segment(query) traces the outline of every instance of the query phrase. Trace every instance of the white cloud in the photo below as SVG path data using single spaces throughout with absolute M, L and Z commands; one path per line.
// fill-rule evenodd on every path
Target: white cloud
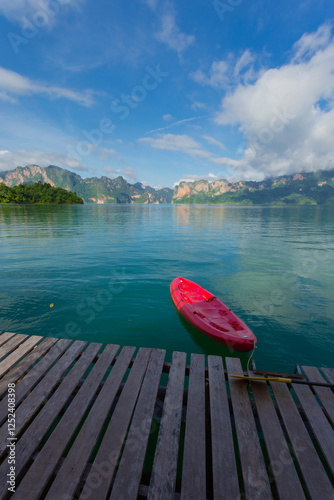
M 174 117 L 170 114 L 164 114 L 166 115 L 162 115 L 164 116 L 162 117 L 164 121 L 171 121 L 173 118 Z
M 4 111 L 0 125 L 0 149 L 12 151 L 5 160 L 5 153 L 2 158 L 1 168 L 6 170 L 14 168 L 19 165 L 23 166 L 32 163 L 42 166 L 53 164 L 72 170 L 93 172 L 93 167 L 100 164 L 102 168 L 112 157 L 116 159 L 116 151 L 109 146 L 110 142 L 106 140 L 100 145 L 95 145 L 87 141 L 87 137 L 80 133 L 80 128 L 74 136 L 75 131 L 71 128 L 69 133 L 66 127 L 57 127 L 52 121 L 43 119 L 22 111 L 18 106 L 12 112 Z M 31 150 L 31 144 L 35 146 Z
M 191 104 L 191 109 L 195 110 L 202 109 L 206 107 L 206 104 L 198 101 L 196 101 Z
M 136 173 L 132 167 L 126 167 L 122 169 L 122 175 L 128 180 L 132 182 L 137 182 L 138 180 L 138 178 Z
M 168 47 L 176 51 L 180 55 L 186 49 L 195 42 L 195 37 L 192 35 L 187 35 L 184 33 L 182 33 L 176 23 L 175 17 L 173 13 L 170 12 L 163 15 L 161 21 L 161 27 L 160 31 L 155 34 L 155 38 L 159 41 L 168 45 Z
M 93 102 L 91 91 L 87 90 L 83 92 L 77 92 L 70 89 L 58 87 L 37 82 L 32 80 L 13 71 L 0 67 L 0 99 L 6 101 L 13 103 L 13 104 L 17 102 L 16 96 L 39 94 L 45 94 L 53 99 L 57 99 L 62 98 L 73 101 L 85 106 L 91 106 Z
M 129 182 L 137 182 L 138 178 L 136 173 L 132 167 L 125 167 L 121 169 L 117 169 L 110 167 L 105 167 L 104 170 L 106 174 L 112 174 L 117 177 L 118 176 L 122 176 Z
M 12 104 L 17 104 L 18 102 L 19 101 L 15 98 L 9 95 L 8 94 L 8 93 L 4 91 L 0 91 L 0 99 L 1 101 L 8 102 Z M 0 84 L 1 86 L 1 82 Z
M 155 138 L 142 138 L 138 140 L 138 142 L 149 145 L 153 148 L 162 150 L 177 151 L 187 154 L 193 157 L 202 158 L 208 158 L 212 155 L 210 152 L 203 150 L 201 145 L 188 135 L 160 134 Z
M 151 10 L 155 10 L 157 5 L 157 0 L 141 0 L 142 2 L 148 6 Z
M 52 2 L 49 0 L 0 0 L 0 14 L 6 17 L 10 22 L 17 22 L 24 27 L 27 27 L 27 20 L 35 26 L 47 27 L 51 26 L 55 21 L 59 12 L 67 6 L 75 6 L 79 4 L 81 0 L 59 0 Z
M 189 75 L 195 82 L 203 86 L 210 86 L 216 89 L 225 89 L 234 84 L 241 82 L 247 82 L 254 79 L 256 74 L 253 64 L 255 62 L 255 58 L 247 48 L 237 60 L 231 53 L 227 60 L 215 61 L 211 65 L 208 76 L 203 71 L 199 69 Z
M 222 125 L 237 125 L 244 137 L 245 147 L 242 159 L 220 158 L 211 159 L 214 163 L 231 167 L 244 174 L 244 178 L 251 178 L 286 174 L 301 171 L 310 171 L 318 169 L 330 169 L 334 167 L 333 137 L 334 133 L 334 41 L 330 34 L 329 27 L 326 25 L 319 28 L 316 33 L 306 34 L 294 45 L 294 50 L 290 62 L 283 66 L 263 71 L 254 83 L 240 83 L 222 99 L 221 108 L 216 115 L 216 123 Z
M 258 170 L 257 165 L 252 165 L 252 161 L 253 161 L 255 157 L 255 151 L 251 148 L 247 148 L 243 158 L 238 160 L 225 157 L 218 158 L 216 157 L 211 159 L 212 162 L 224 168 L 224 171 L 235 172 L 230 175 L 224 174 L 224 178 L 228 178 L 230 180 L 239 181 L 240 179 L 245 180 L 255 180 L 259 181 L 263 179 L 265 175 L 262 170 Z
M 237 61 L 235 65 L 234 75 L 236 78 L 239 77 L 246 68 L 249 68 L 250 65 L 255 62 L 255 58 L 254 57 L 249 50 L 250 49 L 246 49 Z M 246 74 L 246 80 L 249 79 L 250 73 L 249 74 L 250 69 Z M 244 74 L 244 78 L 245 80 L 245 76 Z
M 104 169 L 105 173 L 107 173 L 118 174 L 120 171 L 120 169 L 115 169 L 111 167 L 105 167 Z
M 188 118 L 174 122 L 171 124 L 164 127 L 163 127 L 146 132 L 145 135 L 146 135 L 162 131 L 170 128 L 176 126 L 186 123 L 191 122 L 195 120 L 201 119 L 206 117 L 206 115 L 203 116 L 195 117 Z
M 203 135 L 203 138 L 208 142 L 213 145 L 214 145 L 223 150 L 227 149 L 226 148 L 224 144 L 217 140 L 209 136 Z
M 108 160 L 116 154 L 116 150 L 108 148 L 102 147 L 100 147 L 99 150 L 99 158 L 97 158 L 101 161 L 106 161 Z
M 320 26 L 316 32 L 312 33 L 305 33 L 294 45 L 294 49 L 295 53 L 294 60 L 312 56 L 320 49 L 324 49 L 330 43 L 331 39 L 331 28 L 329 24 L 325 24 Z
M 179 120 L 176 122 L 171 123 L 170 125 L 166 125 L 166 127 L 163 127 L 157 128 L 153 130 L 149 130 L 145 135 L 152 134 L 158 132 L 160 132 L 169 128 L 174 127 L 178 125 L 182 125 L 185 123 L 191 122 L 195 120 L 198 120 L 202 118 L 206 118 L 206 115 L 202 116 L 194 116 L 191 118 L 184 118 L 183 120 Z
M 192 174 L 181 177 L 179 181 L 175 182 L 173 188 L 181 182 L 193 182 L 202 180 L 206 180 L 211 182 L 218 179 L 217 175 L 216 175 L 212 173 L 207 173 L 209 174 L 202 174 L 204 175 L 196 174 Z
M 229 78 L 228 74 L 229 66 L 225 61 L 216 61 L 211 65 L 209 76 L 206 76 L 202 70 L 198 70 L 190 75 L 194 81 L 202 85 L 208 85 L 217 88 L 223 87 L 229 82 Z
M 34 164 L 42 167 L 46 167 L 50 165 L 55 165 L 63 168 L 80 171 L 87 171 L 88 169 L 87 165 L 69 157 L 63 154 L 50 152 L 50 153 L 38 151 L 15 150 L 11 151 L 2 151 L 0 155 L 0 170 L 3 171 L 15 169 L 18 166 L 24 166 Z

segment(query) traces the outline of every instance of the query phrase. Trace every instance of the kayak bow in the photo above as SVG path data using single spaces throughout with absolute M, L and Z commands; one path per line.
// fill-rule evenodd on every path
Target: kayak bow
M 221 301 L 211 293 L 190 280 L 180 277 L 176 277 L 172 282 L 170 286 L 171 297 L 174 305 L 180 313 L 190 324 L 203 333 L 211 338 L 233 350 L 241 352 L 247 352 L 252 350 L 256 345 L 257 340 L 255 336 L 247 326 Z

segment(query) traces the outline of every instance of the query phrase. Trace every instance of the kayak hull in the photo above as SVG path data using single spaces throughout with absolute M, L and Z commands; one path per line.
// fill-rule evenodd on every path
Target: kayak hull
M 198 330 L 209 337 L 231 349 L 240 352 L 248 352 L 254 349 L 257 339 L 250 329 L 221 301 L 211 293 L 206 290 L 195 283 L 182 277 L 177 277 L 171 282 L 170 289 L 171 297 L 174 305 L 181 315 L 193 326 Z

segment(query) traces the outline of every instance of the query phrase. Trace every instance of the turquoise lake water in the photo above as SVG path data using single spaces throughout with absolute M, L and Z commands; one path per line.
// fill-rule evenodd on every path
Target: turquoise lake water
M 174 277 L 183 276 L 193 280 L 219 297 L 252 329 L 259 341 L 254 357 L 258 369 L 292 371 L 296 362 L 302 364 L 334 367 L 334 207 L 269 207 L 141 205 L 27 206 L 4 206 L 0 208 L 0 252 L 1 264 L 0 287 L 0 331 L 79 339 L 98 342 L 163 348 L 167 350 L 167 361 L 173 350 L 230 356 L 231 352 L 183 323 L 177 315 L 170 300 L 169 285 Z M 244 366 L 249 356 L 232 353 L 241 358 Z

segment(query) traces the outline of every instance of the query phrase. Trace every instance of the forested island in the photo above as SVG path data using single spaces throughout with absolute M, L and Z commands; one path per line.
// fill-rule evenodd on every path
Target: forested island
M 0 184 L 0 203 L 3 204 L 84 204 L 82 198 L 78 197 L 75 193 L 59 187 L 53 187 L 49 184 L 40 181 L 33 184 L 20 184 L 10 188 L 3 183 Z

